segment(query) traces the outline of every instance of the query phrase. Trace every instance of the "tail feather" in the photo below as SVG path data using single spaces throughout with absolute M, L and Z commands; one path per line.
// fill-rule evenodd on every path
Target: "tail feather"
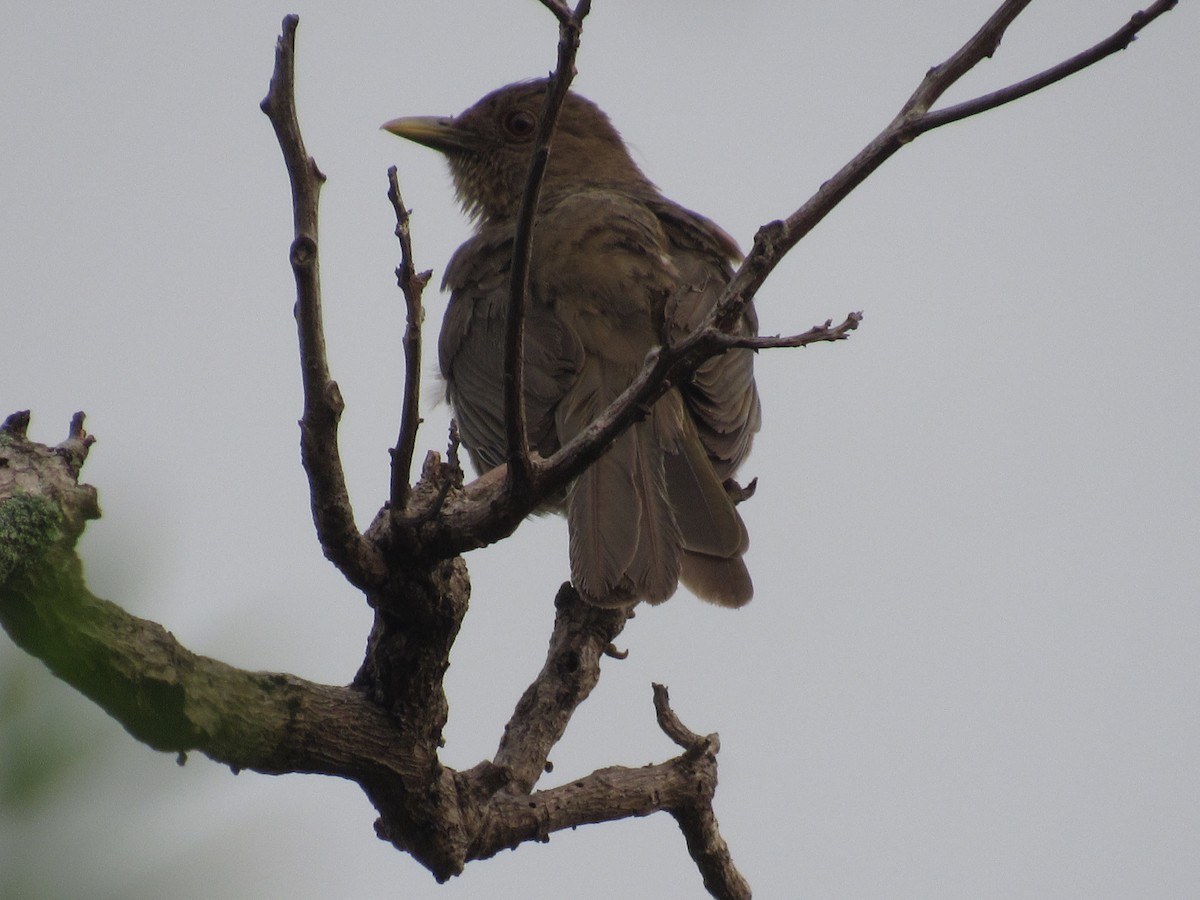
M 635 489 L 639 496 L 638 549 L 630 568 L 629 574 L 641 596 L 651 603 L 662 602 L 675 593 L 680 575 L 682 542 L 678 523 L 670 503 L 665 477 L 662 452 L 657 447 L 647 446 L 651 437 L 647 424 L 640 424 L 631 429 L 636 449 L 636 463 L 633 470 Z
M 573 482 L 567 493 L 566 508 L 569 531 L 569 551 L 572 579 L 578 590 L 593 603 L 613 595 L 637 550 L 637 527 L 613 527 L 615 515 L 635 517 L 638 506 L 632 482 L 628 477 L 620 453 L 620 442 L 592 465 Z M 620 606 L 629 600 L 614 598 Z
M 674 594 L 679 577 L 681 545 L 678 527 L 669 505 L 660 454 L 645 446 L 647 435 L 644 425 L 636 425 L 617 440 L 607 453 L 574 482 L 567 495 L 572 580 L 589 601 L 598 605 L 627 605 L 641 599 L 659 603 Z
M 753 596 L 753 584 L 747 568 L 741 557 L 722 558 L 699 553 L 684 551 L 680 579 L 697 597 L 721 606 L 736 608 L 746 605 Z
M 642 600 L 657 604 L 672 596 L 681 580 L 702 599 L 726 606 L 740 606 L 748 602 L 754 589 L 742 557 L 748 546 L 747 531 L 712 464 L 678 393 L 672 390 L 654 405 L 647 419 L 630 428 L 568 488 L 566 499 L 572 580 L 585 599 L 598 606 L 627 606 Z M 604 370 L 580 384 L 592 389 L 574 392 L 557 410 L 560 437 L 565 441 L 587 425 L 611 397 Z

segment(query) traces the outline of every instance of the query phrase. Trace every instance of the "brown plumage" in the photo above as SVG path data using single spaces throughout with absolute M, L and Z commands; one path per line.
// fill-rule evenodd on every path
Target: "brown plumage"
M 583 429 L 631 382 L 652 348 L 689 332 L 713 306 L 739 254 L 733 240 L 711 221 L 668 200 L 642 174 L 605 114 L 590 101 L 571 93 L 563 106 L 542 190 L 533 239 L 525 349 L 527 422 L 530 445 L 545 457 Z M 730 607 L 749 601 L 753 587 L 742 558 L 748 546 L 747 532 L 723 485 L 745 458 L 761 418 L 751 353 L 740 349 L 706 361 L 690 382 L 666 394 L 568 489 L 563 503 L 570 530 L 570 561 L 573 584 L 589 602 L 605 607 L 666 600 L 681 580 L 699 597 Z M 443 282 L 452 293 L 439 340 L 440 365 L 465 445 L 481 472 L 504 462 L 503 389 L 503 336 L 515 222 L 547 82 L 541 80 L 501 87 L 455 118 L 408 117 L 387 123 L 384 129 L 445 153 L 462 207 L 476 220 L 476 232 L 453 256 Z M 757 332 L 755 312 L 748 307 L 739 325 L 746 335 Z

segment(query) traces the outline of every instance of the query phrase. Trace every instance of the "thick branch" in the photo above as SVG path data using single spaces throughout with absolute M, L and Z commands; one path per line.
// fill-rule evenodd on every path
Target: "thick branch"
M 564 785 L 527 795 L 502 792 L 497 794 L 483 811 L 483 821 L 469 850 L 470 859 L 484 859 L 528 841 L 545 841 L 551 833 L 584 825 L 644 816 L 686 805 L 697 790 L 697 785 L 716 781 L 716 763 L 713 757 L 689 757 L 685 754 L 663 763 L 637 768 L 615 767 L 604 768 Z
M 603 609 L 586 604 L 569 583 L 564 583 L 556 598 L 556 618 L 545 663 L 540 673 L 520 699 L 505 731 L 494 760 L 495 765 L 507 771 L 511 789 L 528 794 L 546 767 L 549 753 L 564 733 L 575 710 L 588 696 L 599 680 L 601 659 L 623 628 L 632 611 L 624 609 Z
M 383 581 L 385 571 L 378 552 L 362 538 L 355 524 L 337 444 L 337 427 L 344 405 L 336 383 L 330 377 L 323 333 L 317 235 L 319 191 L 325 177 L 305 149 L 294 102 L 294 54 L 297 17 L 291 14 L 283 19 L 282 32 L 277 42 L 275 68 L 261 108 L 271 120 L 287 166 L 292 189 L 295 238 L 291 246 L 290 259 L 296 283 L 297 299 L 295 310 L 298 326 L 305 410 L 300 421 L 302 462 L 309 479 L 311 507 L 322 550 L 352 584 L 364 590 Z
M 26 439 L 27 414 L 10 417 L 0 429 L 0 545 L 12 552 L 16 563 L 0 571 L 0 623 L 19 646 L 45 662 L 55 674 L 95 701 L 138 739 L 157 749 L 182 753 L 195 750 L 229 766 L 271 773 L 302 771 L 358 778 L 367 773 L 379 778 L 405 764 L 404 758 L 388 753 L 395 731 L 381 711 L 350 689 L 318 685 L 284 674 L 243 671 L 185 649 L 160 625 L 134 616 L 88 591 L 73 547 L 87 520 L 99 517 L 95 489 L 76 480 L 93 439 L 82 430 L 82 414 L 75 415 L 68 440 L 53 448 Z
M 161 625 L 133 616 L 88 591 L 73 546 L 87 521 L 99 515 L 93 489 L 76 481 L 91 442 L 76 415 L 68 439 L 54 448 L 27 440 L 28 414 L 16 414 L 0 426 L 0 549 L 0 623 L 18 645 L 44 661 L 55 674 L 95 701 L 139 740 L 159 750 L 183 754 L 195 750 L 231 767 L 273 774 L 300 772 L 340 776 L 358 782 L 381 812 L 377 832 L 414 856 L 442 880 L 460 872 L 467 861 L 528 840 L 543 840 L 550 831 L 663 810 L 684 810 L 702 785 L 715 784 L 715 758 L 694 752 L 652 769 L 607 769 L 570 784 L 534 795 L 501 789 L 514 783 L 507 773 L 490 763 L 461 774 L 441 766 L 412 732 L 422 728 L 418 711 L 409 717 L 401 707 L 384 708 L 358 689 L 316 684 L 284 673 L 248 672 L 188 651 Z M 587 635 L 569 635 L 560 626 L 557 637 L 593 660 L 573 667 L 594 672 L 595 659 L 623 622 L 625 613 L 592 612 L 574 597 L 573 615 Z M 557 655 L 560 684 L 570 682 L 571 650 Z M 540 697 L 513 718 L 536 714 L 542 706 Z M 514 736 L 509 745 L 541 743 Z
M 709 894 L 728 900 L 747 900 L 751 895 L 749 886 L 734 865 L 726 843 L 720 835 L 712 805 L 717 783 L 716 755 L 720 744 L 716 734 L 702 737 L 688 730 L 670 708 L 666 687 L 654 685 L 654 701 L 659 722 L 665 733 L 686 751 L 668 762 L 642 768 L 608 767 L 565 785 L 526 796 L 509 792 L 498 792 L 483 810 L 483 818 L 469 850 L 470 858 L 484 858 L 528 840 L 545 840 L 556 830 L 667 811 L 676 819 Z

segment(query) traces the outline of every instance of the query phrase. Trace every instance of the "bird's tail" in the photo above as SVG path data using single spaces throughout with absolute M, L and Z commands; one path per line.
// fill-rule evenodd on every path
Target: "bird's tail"
M 675 398 L 680 408 L 677 423 L 675 452 L 667 452 L 663 458 L 669 501 L 680 530 L 682 550 L 680 579 L 699 598 L 727 607 L 740 607 L 749 602 L 753 594 L 752 580 L 742 558 L 749 546 L 748 532 L 729 495 L 710 461 L 691 420 L 674 394 L 668 394 L 664 401 Z
M 742 557 L 748 546 L 746 529 L 706 455 L 678 394 L 672 391 L 656 403 L 647 419 L 624 432 L 607 452 L 571 485 L 566 498 L 572 579 L 586 600 L 599 606 L 623 606 L 642 600 L 658 604 L 673 595 L 680 579 L 700 598 L 726 606 L 743 606 L 752 596 L 752 585 Z
M 602 457 L 577 478 L 567 493 L 567 514 L 570 536 L 570 557 L 573 582 L 588 602 L 603 606 L 624 606 L 642 599 L 659 603 L 674 594 L 681 571 L 681 535 L 669 505 L 662 463 L 648 445 L 645 422 L 626 431 Z

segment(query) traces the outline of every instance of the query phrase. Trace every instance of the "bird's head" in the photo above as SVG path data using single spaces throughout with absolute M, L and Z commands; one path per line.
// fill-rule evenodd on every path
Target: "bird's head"
M 546 95 L 547 79 L 510 84 L 489 94 L 456 117 L 404 117 L 387 122 L 382 129 L 442 152 L 448 161 L 460 202 L 468 214 L 488 222 L 515 218 L 524 191 L 534 139 Z M 622 139 L 603 111 L 589 100 L 571 92 L 561 110 L 542 189 L 546 195 L 591 185 L 654 190 L 629 155 Z

